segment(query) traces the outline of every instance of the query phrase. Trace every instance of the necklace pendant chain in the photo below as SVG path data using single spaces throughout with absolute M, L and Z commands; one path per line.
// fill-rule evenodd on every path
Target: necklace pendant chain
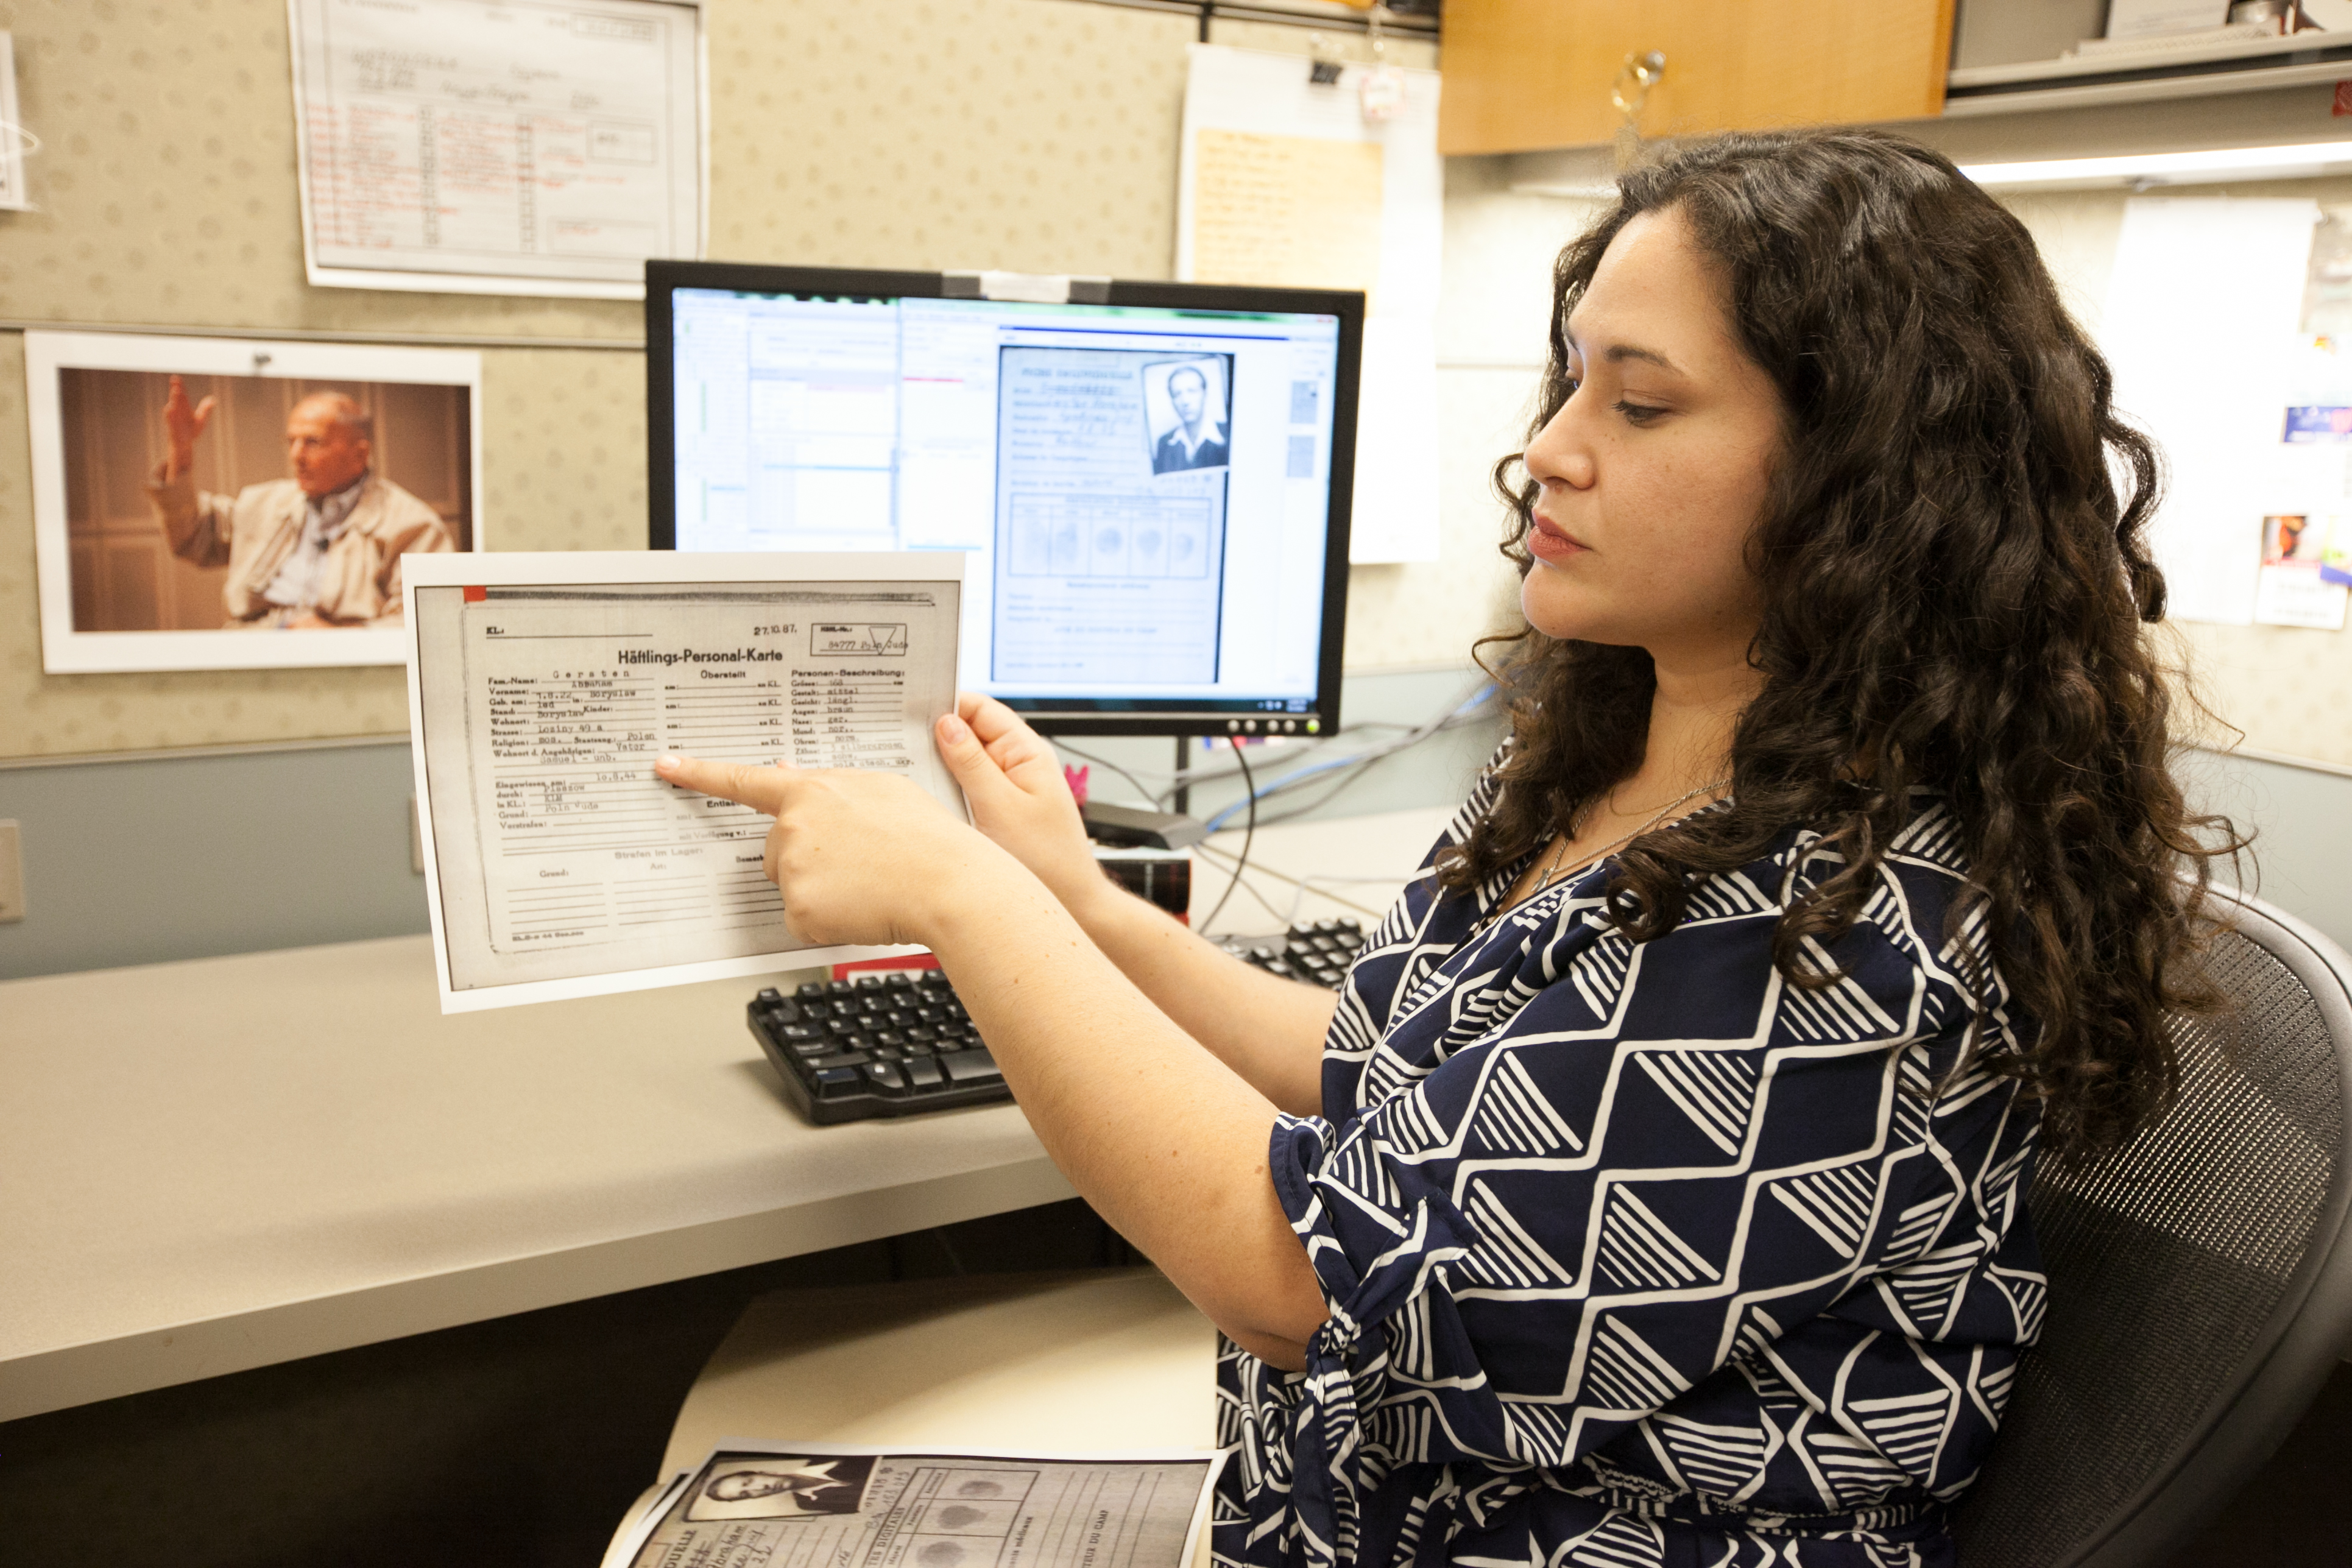
M 1700 785 L 1670 801 L 1656 813 L 1633 831 L 1603 847 L 1580 862 L 1580 868 L 1590 867 L 1660 824 L 1677 807 L 1693 799 L 1725 787 L 1732 782 L 1728 777 Z M 1560 877 L 1570 840 L 1563 835 L 1555 849 L 1550 863 L 1526 897 L 1529 900 L 1540 893 Z

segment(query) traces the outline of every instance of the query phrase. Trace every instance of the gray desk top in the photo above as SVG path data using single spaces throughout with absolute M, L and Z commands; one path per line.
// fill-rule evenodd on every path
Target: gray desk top
M 447 1017 L 438 1015 L 427 938 L 411 937 L 0 983 L 0 1420 L 395 1337 L 1049 1202 L 1072 1195 L 1013 1106 L 819 1129 L 802 1123 L 783 1102 L 741 1016 L 754 982 L 738 981 Z M 1410 812 L 1261 833 L 1257 858 L 1292 871 L 1342 864 L 1353 879 L 1409 872 L 1444 813 Z M 1394 891 L 1350 883 L 1375 908 Z
M 415 937 L 17 981 L 0 992 L 0 1419 L 1070 1196 L 1016 1109 L 1008 1106 L 819 1130 L 801 1122 L 781 1099 L 740 1015 L 753 984 L 741 981 L 444 1018 L 436 1011 L 428 940 Z

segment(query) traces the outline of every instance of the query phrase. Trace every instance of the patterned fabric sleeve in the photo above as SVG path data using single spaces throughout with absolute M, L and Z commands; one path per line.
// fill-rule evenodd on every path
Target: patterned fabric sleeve
M 1796 837 L 1783 857 L 1700 886 L 1684 925 L 1653 943 L 1632 944 L 1600 916 L 1597 879 L 1506 919 L 1520 940 L 1470 943 L 1481 973 L 1407 974 L 1381 1034 L 1436 1042 L 1365 1063 L 1360 1111 L 1341 1121 L 1285 1117 L 1272 1138 L 1273 1178 L 1331 1309 L 1291 1403 L 1291 1561 L 1353 1561 L 1365 1497 L 1400 1466 L 1471 1463 L 1485 1472 L 1565 1468 L 1630 1434 L 1667 1491 L 1754 1506 L 1772 1462 L 1797 1463 L 1825 1514 L 1901 1492 L 1949 1496 L 1965 1483 L 1997 1417 L 2007 1359 L 1942 1369 L 1922 1347 L 1960 1327 L 2014 1343 L 2032 1337 L 2039 1276 L 2000 1265 L 2032 1156 L 2032 1123 L 2005 1080 L 1979 1069 L 1946 1082 L 1972 1010 L 1942 922 L 1957 879 L 1926 861 L 1894 857 L 1860 923 L 1816 960 L 1847 976 L 1821 990 L 1792 987 L 1771 963 L 1771 933 L 1816 845 Z M 1819 1419 L 1806 1443 L 1715 1427 L 1677 1463 L 1672 1406 L 1718 1375 L 1745 1377 L 1747 1398 L 1796 1388 Z M 1997 1045 L 2010 1028 L 1998 1006 L 1988 1023 Z

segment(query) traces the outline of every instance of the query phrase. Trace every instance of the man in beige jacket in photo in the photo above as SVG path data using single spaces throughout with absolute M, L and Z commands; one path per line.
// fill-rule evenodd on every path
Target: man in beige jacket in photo
M 174 554 L 201 567 L 228 566 L 223 603 L 231 626 L 300 629 L 399 626 L 403 619 L 400 556 L 406 552 L 444 552 L 455 549 L 453 534 L 431 507 L 371 470 L 373 420 L 352 397 L 327 391 L 304 397 L 289 414 L 286 436 L 291 478 L 246 486 L 234 498 L 198 490 L 191 479 L 194 445 L 216 405 L 211 395 L 191 407 L 182 379 L 173 374 L 163 412 L 170 455 L 147 485 L 147 495 Z

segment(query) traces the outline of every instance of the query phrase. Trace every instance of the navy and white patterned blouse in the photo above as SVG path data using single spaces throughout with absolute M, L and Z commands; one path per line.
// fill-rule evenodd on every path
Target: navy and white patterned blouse
M 2036 1107 L 2008 1079 L 1973 1068 L 1947 1083 L 1971 1016 L 1970 991 L 1944 920 L 1967 868 L 1948 814 L 1924 794 L 1853 931 L 1816 955 L 1849 975 L 1822 991 L 1790 987 L 1771 963 L 1772 929 L 1793 895 L 1837 868 L 1816 834 L 1791 829 L 1762 861 L 1697 883 L 1677 929 L 1637 946 L 1606 921 L 1598 868 L 1480 927 L 1523 868 L 1444 900 L 1420 877 L 1359 955 L 1326 1043 L 1322 1119 L 1282 1117 L 1272 1138 L 1273 1182 L 1316 1269 L 1331 1314 L 1296 1375 L 1223 1344 L 1219 1369 L 1220 1441 L 1236 1450 L 1219 1486 L 1213 1551 L 1229 1567 L 1608 1564 L 1612 1568 L 1939 1568 L 1956 1560 L 1941 1510 L 1969 1485 L 1991 1443 L 2020 1349 L 2036 1337 L 2046 1290 L 2023 1202 L 2035 1156 Z M 2013 1049 L 2020 1026 L 1995 975 L 1988 1049 Z M 1492 800 L 1489 778 L 1438 843 L 1454 843 Z

